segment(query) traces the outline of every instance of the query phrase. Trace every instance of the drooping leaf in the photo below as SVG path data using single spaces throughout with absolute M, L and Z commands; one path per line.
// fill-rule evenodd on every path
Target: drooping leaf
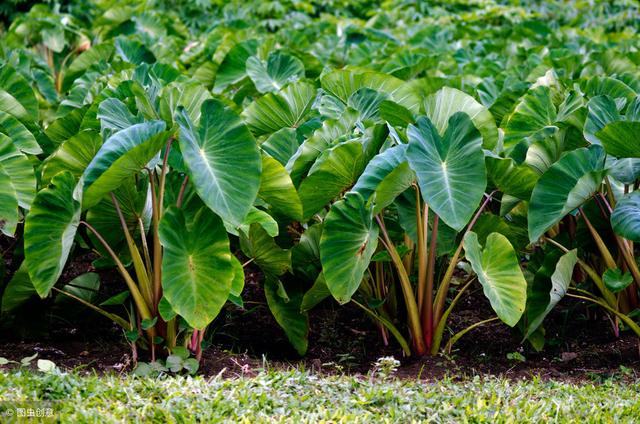
M 486 158 L 487 171 L 490 182 L 503 193 L 516 197 L 522 200 L 528 201 L 539 176 L 528 164 L 516 164 L 513 159 L 488 156 Z
M 257 224 L 261 226 L 269 236 L 276 237 L 279 233 L 278 222 L 268 213 L 253 206 L 242 224 L 237 229 L 248 235 L 251 224 Z M 239 233 L 234 229 L 230 229 L 227 224 L 227 231 L 232 234 L 239 235 Z
M 555 163 L 541 176 L 533 190 L 528 211 L 528 222 L 529 238 L 532 243 L 536 241 L 552 226 L 558 222 L 568 213 L 580 206 L 596 192 L 604 176 L 605 153 L 601 146 L 593 145 L 588 148 L 580 148 L 568 153 Z
M 0 68 L 0 110 L 13 115 L 16 118 L 23 122 L 39 122 L 39 111 L 38 102 L 32 88 L 29 83 L 23 76 L 10 66 L 5 65 Z
M 4 134 L 9 137 L 17 148 L 24 153 L 36 155 L 44 152 L 35 137 L 24 124 L 22 124 L 19 120 L 9 113 L 0 110 L 0 134 Z
M 42 180 L 46 182 L 50 181 L 53 176 L 62 171 L 70 171 L 77 179 L 81 176 L 89 164 L 99 151 L 102 144 L 102 139 L 97 131 L 93 130 L 84 130 L 79 132 L 62 143 L 55 152 L 44 161 L 42 169 Z
M 334 298 L 342 304 L 347 303 L 358 288 L 360 284 L 378 243 L 378 227 L 373 222 L 373 214 L 372 207 L 367 208 L 363 197 L 358 193 L 350 192 L 340 201 L 334 204 L 325 219 L 320 244 L 320 256 L 326 284 Z
M 251 224 L 248 234 L 240 233 L 240 245 L 244 254 L 255 262 L 262 270 L 266 274 L 275 277 L 279 276 L 291 269 L 291 251 L 280 247 L 276 244 L 274 239 L 258 224 Z
M 268 305 L 278 324 L 282 327 L 289 341 L 300 355 L 304 355 L 307 351 L 309 326 L 308 317 L 306 313 L 301 312 L 302 292 L 297 288 L 293 288 L 287 291 L 288 299 L 284 299 L 279 293 L 279 289 L 281 284 L 278 280 L 272 277 L 266 277 L 264 289 Z
M 76 180 L 70 172 L 63 172 L 54 176 L 48 187 L 38 192 L 31 206 L 29 213 L 26 218 L 24 233 L 24 242 L 25 260 L 31 280 L 40 297 L 46 297 L 60 276 L 71 250 L 80 218 L 81 209 L 80 204 L 74 197 L 74 190 L 76 186 Z
M 160 226 L 160 240 L 164 249 L 162 263 L 162 283 L 163 293 L 175 311 L 180 315 L 194 328 L 203 329 L 217 316 L 228 298 L 235 272 L 232 264 L 228 238 L 222 220 L 207 208 L 201 208 L 195 215 L 193 222 L 187 223 L 181 209 L 171 206 L 164 212 Z
M 0 313 L 3 315 L 9 313 L 19 307 L 32 297 L 37 295 L 37 293 L 32 282 L 31 282 L 25 261 L 23 261 L 17 271 L 16 271 L 3 290 L 0 308 Z
M 283 165 L 286 165 L 289 160 L 297 151 L 300 146 L 300 143 L 297 138 L 296 130 L 292 128 L 284 128 L 274 133 L 261 145 L 261 149 L 267 153 Z
M 464 239 L 464 246 L 465 254 L 483 287 L 483 292 L 490 302 L 493 309 L 501 320 L 511 327 L 515 326 L 524 312 L 526 303 L 527 283 L 520 268 L 518 257 L 516 253 L 506 237 L 498 233 L 492 233 L 487 237 L 484 249 L 480 246 L 477 236 L 474 232 L 468 232 Z
M 577 262 L 577 248 L 563 255 L 558 261 L 556 265 L 555 270 L 551 276 L 551 284 L 539 288 L 532 295 L 534 299 L 528 299 L 527 312 L 528 323 L 525 338 L 529 338 L 540 326 L 545 318 L 549 313 L 565 295 L 569 287 L 571 281 L 574 268 Z
M 299 191 L 300 198 L 302 202 L 305 219 L 310 217 L 324 207 L 327 203 L 352 186 L 356 181 L 366 164 L 361 143 L 357 140 L 343 143 L 324 152 L 322 157 L 317 160 L 313 170 L 300 186 Z
M 596 133 L 606 126 L 610 122 L 621 120 L 621 116 L 618 110 L 614 99 L 605 95 L 592 97 L 588 103 L 588 113 L 587 118 L 584 124 L 584 136 L 586 140 L 593 144 L 601 144 L 600 140 L 597 138 Z
M 409 146 L 406 153 L 410 166 L 416 173 L 422 196 L 432 210 L 449 226 L 459 231 L 468 223 L 482 198 L 487 180 L 481 136 L 469 117 L 462 111 L 451 116 L 447 129 L 442 138 L 435 127 L 426 116 L 418 118 L 417 125 L 408 127 Z
M 503 123 L 504 133 L 504 144 L 505 150 L 509 150 L 522 141 L 535 140 L 546 137 L 557 130 L 556 121 L 557 111 L 553 103 L 551 89 L 547 86 L 542 85 L 529 90 L 521 99 L 511 114 L 504 118 L 505 122 Z
M 0 168 L 9 175 L 10 183 L 1 185 L 5 191 L 11 188 L 14 190 L 18 205 L 22 208 L 29 209 L 36 192 L 36 178 L 34 172 L 33 166 L 26 155 L 22 154 L 13 144 L 7 136 L 0 134 Z
M 142 117 L 133 115 L 125 104 L 120 100 L 116 98 L 108 98 L 100 103 L 98 108 L 97 117 L 100 121 L 101 127 L 101 132 L 104 138 L 107 138 L 111 135 L 119 131 L 140 123 L 143 121 Z
M 241 224 L 254 202 L 260 185 L 261 160 L 259 150 L 254 138 L 236 113 L 217 100 L 208 100 L 203 103 L 200 121 L 200 125 L 196 128 L 184 109 L 180 108 L 175 118 L 180 128 L 180 149 L 191 179 L 198 194 L 207 206 L 228 222 L 236 226 Z
M 18 223 L 19 217 L 17 193 L 12 183 L 10 174 L 1 167 L 0 168 L 0 231 L 4 234 L 10 237 L 13 237 Z
M 278 213 L 289 217 L 293 220 L 299 221 L 302 220 L 303 213 L 302 204 L 299 195 L 283 165 L 273 158 L 264 154 L 262 157 L 262 171 L 260 187 L 258 196 L 266 202 Z
M 377 155 L 370 161 L 354 186 L 351 190 L 361 194 L 367 202 L 375 192 L 375 208 L 374 213 L 389 205 L 398 195 L 406 190 L 415 179 L 415 175 L 412 170 L 408 168 L 406 153 L 408 145 L 402 144 L 388 149 Z
M 144 168 L 153 157 L 157 155 L 168 138 L 163 121 L 152 121 L 134 125 L 116 133 L 104 142 L 85 170 L 82 177 L 83 185 L 83 194 L 82 207 L 86 209 L 96 205 L 107 194 L 117 188 L 130 177 Z

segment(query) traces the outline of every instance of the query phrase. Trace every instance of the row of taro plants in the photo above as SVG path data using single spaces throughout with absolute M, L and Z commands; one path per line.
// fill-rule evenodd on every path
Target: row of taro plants
M 640 67 L 640 39 L 632 29 L 634 5 L 613 3 L 597 7 L 549 3 L 546 7 L 498 5 L 466 6 L 435 2 L 414 5 L 391 1 L 370 17 L 364 4 L 279 3 L 243 2 L 205 8 L 198 17 L 190 7 L 149 9 L 132 2 L 99 1 L 93 9 L 71 3 L 67 14 L 40 5 L 18 18 L 0 35 L 0 226 L 4 256 L 13 258 L 1 288 L 1 321 L 7 325 L 30 298 L 75 301 L 66 307 L 88 307 L 119 325 L 134 349 L 144 349 L 152 360 L 173 353 L 184 360 L 188 349 L 199 359 L 207 328 L 229 302 L 242 308 L 246 265 L 259 268 L 267 305 L 295 349 L 303 355 L 308 347 L 308 311 L 322 302 L 354 303 L 378 325 L 383 343 L 397 343 L 408 356 L 448 351 L 467 331 L 499 319 L 536 349 L 544 349 L 544 318 L 566 295 L 597 305 L 610 319 L 612 332 L 630 331 L 640 336 L 638 317 L 640 273 L 633 242 L 640 241 Z M 464 292 L 479 284 L 495 315 L 452 334 L 447 324 Z M 97 273 L 84 273 L 70 282 L 60 278 L 67 266 L 89 251 L 96 269 L 115 268 L 120 276 L 118 293 L 104 290 Z

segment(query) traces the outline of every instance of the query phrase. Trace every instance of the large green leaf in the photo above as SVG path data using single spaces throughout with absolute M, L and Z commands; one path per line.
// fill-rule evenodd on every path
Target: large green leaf
M 503 158 L 491 156 L 486 157 L 487 172 L 491 183 L 503 193 L 516 197 L 522 200 L 528 201 L 539 176 L 530 166 L 525 163 L 518 165 L 512 158 Z
M 253 133 L 257 136 L 265 134 L 270 134 L 284 128 L 289 128 L 298 126 L 309 111 L 313 102 L 316 97 L 316 89 L 311 83 L 300 81 L 288 85 L 283 89 L 277 93 L 268 93 L 263 96 L 252 103 L 243 111 L 243 116 Z
M 353 93 L 362 88 L 367 88 L 389 96 L 390 99 L 411 111 L 413 113 L 417 113 L 419 109 L 420 97 L 416 94 L 409 84 L 393 76 L 368 70 L 348 69 L 340 69 L 324 74 L 320 79 L 322 87 L 325 91 L 336 97 L 346 104 Z
M 171 205 L 164 213 L 160 226 L 160 240 L 164 249 L 162 263 L 162 283 L 163 293 L 175 311 L 179 314 L 194 328 L 203 329 L 218 315 L 228 298 L 235 272 L 232 262 L 228 238 L 222 221 L 210 209 L 203 207 L 195 215 L 193 222 L 185 222 L 183 210 Z
M 488 109 L 471 96 L 457 89 L 448 87 L 443 87 L 437 92 L 426 98 L 424 102 L 425 115 L 429 118 L 440 134 L 443 134 L 448 127 L 451 116 L 457 112 L 463 112 L 468 115 L 482 136 L 484 148 L 492 150 L 496 147 L 498 140 L 498 130 L 494 119 Z
M 375 194 L 375 205 L 374 213 L 378 212 L 391 203 L 399 194 L 403 192 L 412 184 L 415 179 L 415 175 L 408 165 L 406 156 L 407 144 L 403 144 L 388 149 L 374 157 L 368 164 L 352 190 L 361 194 L 367 202 Z
M 168 138 L 163 121 L 152 121 L 134 125 L 116 133 L 104 142 L 85 170 L 82 177 L 83 185 L 83 194 L 82 207 L 86 209 L 96 205 L 107 194 L 116 189 L 129 177 L 143 169 L 154 156 L 156 156 Z
M 358 288 L 360 284 L 378 243 L 378 227 L 373 222 L 373 215 L 372 206 L 368 209 L 362 196 L 358 193 L 350 192 L 345 195 L 344 199 L 334 204 L 325 219 L 320 244 L 320 255 L 326 284 L 336 300 L 342 304 L 349 302 L 352 296 Z
M 346 109 L 342 115 L 336 119 L 328 119 L 323 122 L 322 127 L 316 130 L 313 135 L 303 142 L 293 156 L 291 156 L 286 165 L 286 169 L 290 172 L 291 177 L 294 184 L 298 185 L 303 176 L 306 174 L 319 156 L 332 145 L 351 134 L 358 117 L 357 112 L 351 109 Z
M 276 244 L 274 238 L 270 236 L 261 225 L 253 223 L 250 227 L 248 233 L 241 232 L 240 237 L 240 245 L 244 254 L 255 262 L 266 275 L 276 277 L 281 275 L 291 269 L 291 251 L 280 247 Z
M 163 88 L 160 95 L 160 115 L 166 122 L 173 122 L 173 117 L 179 106 L 184 107 L 187 113 L 193 122 L 199 122 L 201 116 L 202 104 L 207 100 L 212 98 L 211 93 L 205 87 L 197 83 L 191 82 L 189 83 L 173 83 L 168 86 Z
M 616 205 L 611 217 L 611 224 L 614 231 L 622 237 L 635 242 L 640 242 L 640 192 L 635 191 L 621 198 Z
M 216 63 L 218 59 L 217 55 L 224 55 L 220 60 L 215 79 L 215 84 L 214 91 L 220 93 L 227 87 L 240 81 L 246 77 L 246 62 L 249 57 L 255 55 L 257 51 L 258 42 L 255 40 L 249 40 L 234 44 L 230 42 L 225 42 L 221 44 L 219 51 L 217 51 L 213 59 Z
M 9 186 L 4 184 L 0 186 L 5 190 L 13 189 L 19 206 L 25 209 L 29 209 L 36 192 L 36 179 L 33 166 L 28 157 L 20 152 L 6 135 L 0 134 L 0 168 L 10 176 L 10 182 Z
M 19 217 L 17 193 L 12 183 L 10 175 L 0 165 L 0 231 L 11 238 L 15 233 Z
M 577 149 L 567 154 L 554 164 L 541 176 L 533 190 L 528 211 L 528 226 L 530 241 L 535 242 L 552 226 L 558 222 L 567 214 L 581 205 L 597 191 L 605 173 L 604 167 L 606 154 L 603 147 L 596 145 L 590 147 Z
M 38 192 L 33 202 L 25 223 L 24 238 L 25 261 L 31 279 L 36 290 L 41 297 L 45 298 L 60 276 L 69 255 L 80 219 L 81 208 L 79 203 L 74 197 L 74 190 L 76 186 L 76 180 L 70 172 L 64 172 L 55 176 L 48 187 Z
M 254 202 L 260 185 L 261 159 L 257 143 L 238 115 L 218 100 L 208 100 L 203 103 L 199 125 L 197 129 L 184 108 L 180 108 L 175 118 L 180 127 L 180 148 L 192 182 L 198 194 L 205 204 L 225 220 L 236 227 L 241 224 Z
M 28 81 L 21 75 L 8 65 L 5 65 L 0 68 L 0 110 L 11 114 L 22 122 L 38 122 L 39 118 L 39 109 L 36 97 Z
M 298 221 L 302 220 L 302 204 L 299 195 L 283 165 L 275 159 L 267 155 L 263 155 L 262 160 L 262 171 L 260 187 L 258 196 L 266 202 L 278 213 L 289 217 L 294 220 Z
M 249 57 L 246 62 L 246 71 L 256 87 L 261 93 L 272 92 L 280 90 L 283 86 L 304 76 L 304 65 L 298 58 L 278 51 L 269 54 L 266 63 L 255 56 Z
M 586 140 L 593 144 L 601 144 L 600 140 L 597 138 L 596 133 L 606 126 L 610 122 L 621 120 L 622 118 L 618 110 L 614 99 L 605 95 L 593 97 L 588 103 L 588 114 L 584 126 L 584 136 Z
M 97 117 L 100 121 L 102 134 L 106 138 L 112 134 L 144 121 L 141 116 L 134 116 L 129 109 L 120 99 L 114 98 L 109 98 L 99 103 Z
M 272 134 L 271 134 L 265 142 L 261 144 L 261 149 L 283 165 L 286 165 L 289 160 L 297 151 L 300 146 L 300 142 L 298 141 L 296 129 L 291 128 L 284 128 Z
M 315 164 L 308 177 L 304 179 L 299 188 L 299 194 L 303 206 L 304 218 L 310 218 L 332 200 L 354 184 L 366 165 L 366 160 L 361 142 L 356 140 L 340 144 L 324 152 Z
M 438 133 L 436 128 L 426 116 L 418 118 L 416 126 L 412 125 L 408 127 L 409 146 L 406 153 L 410 166 L 416 173 L 422 196 L 431 209 L 449 226 L 459 231 L 468 223 L 482 198 L 486 187 L 487 180 L 481 136 L 468 115 L 461 111 L 451 116 L 446 131 L 442 137 Z
M 25 125 L 12 115 L 4 111 L 0 110 L 0 133 L 4 134 L 10 138 L 15 146 L 21 151 L 28 154 L 32 154 L 36 155 L 42 153 L 42 149 L 34 136 Z
M 520 319 L 525 310 L 527 287 L 527 283 L 520 268 L 518 257 L 512 246 L 506 237 L 498 233 L 492 233 L 487 237 L 484 249 L 480 246 L 477 236 L 474 232 L 468 232 L 464 239 L 465 254 L 483 287 L 483 292 L 490 302 L 492 307 L 500 319 L 511 327 L 515 326 Z
M 607 153 L 618 158 L 640 158 L 640 121 L 615 121 L 604 126 L 596 135 L 604 147 Z
M 557 114 L 556 109 L 552 100 L 552 96 L 551 89 L 546 86 L 539 86 L 532 89 L 522 97 L 512 113 L 505 118 L 504 129 L 504 144 L 505 150 L 509 150 L 522 141 L 534 141 L 541 138 L 544 138 L 556 131 L 559 128 L 555 125 Z
M 0 306 L 0 314 L 4 315 L 12 311 L 37 294 L 37 293 L 30 279 L 25 260 L 23 261 L 18 270 L 14 274 L 11 279 L 4 288 L 2 294 L 2 300 Z
M 71 172 L 75 177 L 79 178 L 83 173 L 102 145 L 102 139 L 97 131 L 93 130 L 83 130 L 62 143 L 54 153 L 45 160 L 42 169 L 42 181 L 47 182 L 58 173 L 65 170 Z
M 309 321 L 306 313 L 301 312 L 302 294 L 298 287 L 287 290 L 287 299 L 284 298 L 280 295 L 282 283 L 273 277 L 267 277 L 264 286 L 266 299 L 269 307 L 275 319 L 285 332 L 289 341 L 300 355 L 304 355 L 307 351 L 308 343 Z
M 549 313 L 565 295 L 569 287 L 572 277 L 574 268 L 577 262 L 577 248 L 566 253 L 558 260 L 555 270 L 550 279 L 550 284 L 545 284 L 541 281 L 534 282 L 537 286 L 531 291 L 527 303 L 527 315 L 528 323 L 525 338 L 530 337 L 540 326 L 545 318 Z

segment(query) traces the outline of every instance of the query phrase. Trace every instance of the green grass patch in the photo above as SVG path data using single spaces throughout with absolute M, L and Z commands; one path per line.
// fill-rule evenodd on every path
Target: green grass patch
M 299 371 L 267 371 L 253 377 L 231 379 L 225 378 L 182 377 L 142 378 L 112 375 L 84 375 L 60 372 L 38 373 L 23 370 L 0 373 L 0 410 L 23 408 L 51 408 L 54 414 L 52 421 L 81 423 L 86 422 L 272 422 L 457 422 L 634 422 L 640 415 L 640 381 L 629 383 L 607 381 L 601 384 L 579 384 L 544 381 L 538 379 L 518 380 L 479 377 L 460 382 L 445 379 L 437 382 L 374 378 L 365 376 L 321 376 Z

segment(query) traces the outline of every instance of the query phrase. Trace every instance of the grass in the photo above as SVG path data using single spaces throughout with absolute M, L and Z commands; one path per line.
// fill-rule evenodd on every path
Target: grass
M 640 381 L 626 383 L 607 381 L 601 384 L 581 384 L 546 382 L 536 379 L 518 381 L 494 378 L 475 378 L 460 382 L 446 380 L 430 383 L 381 377 L 347 376 L 319 376 L 302 371 L 266 371 L 257 376 L 237 379 L 190 377 L 161 377 L 157 378 L 109 375 L 84 375 L 57 371 L 41 373 L 23 369 L 0 373 L 0 411 L 18 408 L 52 408 L 54 416 L 50 421 L 82 423 L 89 422 L 247 422 L 389 422 L 581 422 L 635 422 L 640 415 Z

